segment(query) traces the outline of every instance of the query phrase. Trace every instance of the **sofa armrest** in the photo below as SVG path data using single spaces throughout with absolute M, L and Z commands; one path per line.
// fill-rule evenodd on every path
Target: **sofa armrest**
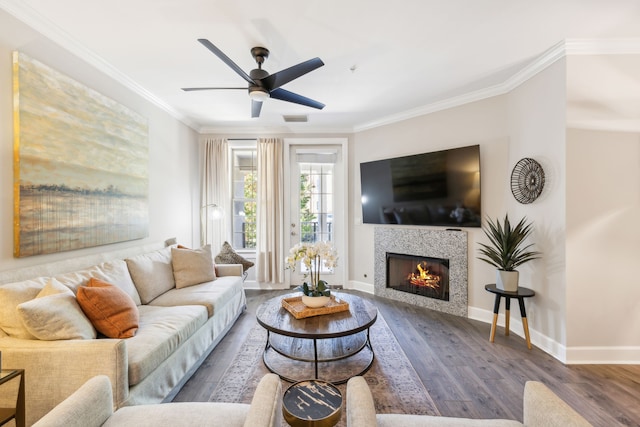
M 244 423 L 244 427 L 258 427 L 262 426 L 269 427 L 280 427 L 282 423 L 282 386 L 281 381 L 278 375 L 271 373 L 265 375 L 260 381 L 257 387 L 252 400 L 249 411 Z
M 113 339 L 71 340 L 51 341 L 27 340 L 12 338 L 1 338 L 0 343 L 3 367 L 25 369 L 26 412 L 27 425 L 31 425 L 78 389 L 89 379 L 98 375 L 106 375 L 110 381 L 116 406 L 127 399 L 129 394 L 127 351 L 125 340 Z
M 63 401 L 37 422 L 34 425 L 34 427 L 101 427 L 113 413 L 113 403 L 111 385 L 107 376 L 97 376 L 90 379 L 76 391 Z
M 216 275 L 221 277 L 228 276 L 243 276 L 243 269 L 242 264 L 215 264 L 216 271 Z
M 537 427 L 589 427 L 592 425 L 542 383 L 534 381 L 529 381 L 525 383 L 524 396 L 523 421 L 526 426 Z
M 365 379 L 361 376 L 357 376 L 348 380 L 346 393 L 347 409 L 347 426 L 352 427 L 368 427 L 377 426 L 375 406 L 371 392 Z

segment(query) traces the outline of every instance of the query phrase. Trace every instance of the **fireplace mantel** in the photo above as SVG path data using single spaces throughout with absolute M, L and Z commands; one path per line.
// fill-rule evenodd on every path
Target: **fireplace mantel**
M 441 230 L 399 227 L 376 227 L 374 233 L 375 255 L 374 288 L 375 295 L 424 307 L 460 316 L 467 317 L 468 313 L 468 263 L 467 232 L 460 230 L 453 230 L 445 229 Z M 386 252 L 448 259 L 450 276 L 449 289 L 450 301 L 444 301 L 399 291 L 386 287 Z

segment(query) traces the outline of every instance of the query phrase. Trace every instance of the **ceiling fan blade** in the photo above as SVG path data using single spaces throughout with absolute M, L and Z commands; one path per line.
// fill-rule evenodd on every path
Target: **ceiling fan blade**
M 273 98 L 302 105 L 307 106 L 318 109 L 323 109 L 326 105 L 319 102 L 295 93 L 282 89 L 275 89 L 270 92 L 270 97 Z
M 192 87 L 188 88 L 180 88 L 184 91 L 195 91 L 214 90 L 247 90 L 247 88 L 245 87 Z
M 198 39 L 199 42 L 207 48 L 218 57 L 244 79 L 249 83 L 255 85 L 256 83 L 252 78 L 219 49 L 208 40 L 206 39 Z
M 251 115 L 252 118 L 256 118 L 260 116 L 261 109 L 263 103 L 260 101 L 252 100 Z
M 324 65 L 323 61 L 319 58 L 314 58 L 309 60 L 272 74 L 262 79 L 263 86 L 270 91 L 280 87 L 287 83 Z

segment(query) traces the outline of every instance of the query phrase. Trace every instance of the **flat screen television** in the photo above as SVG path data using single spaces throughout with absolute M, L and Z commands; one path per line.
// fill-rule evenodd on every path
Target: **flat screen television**
M 363 223 L 376 224 L 396 224 L 456 227 L 481 227 L 480 162 L 479 145 L 470 146 L 388 159 L 360 163 L 360 170 Z

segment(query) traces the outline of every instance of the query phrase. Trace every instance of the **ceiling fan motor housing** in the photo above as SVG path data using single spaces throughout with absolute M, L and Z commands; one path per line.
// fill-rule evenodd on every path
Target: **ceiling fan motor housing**
M 261 47 L 253 47 L 251 50 L 251 54 L 255 60 L 258 64 L 259 67 L 261 67 L 261 64 L 264 63 L 265 59 L 267 59 L 269 55 L 269 51 L 267 48 Z

